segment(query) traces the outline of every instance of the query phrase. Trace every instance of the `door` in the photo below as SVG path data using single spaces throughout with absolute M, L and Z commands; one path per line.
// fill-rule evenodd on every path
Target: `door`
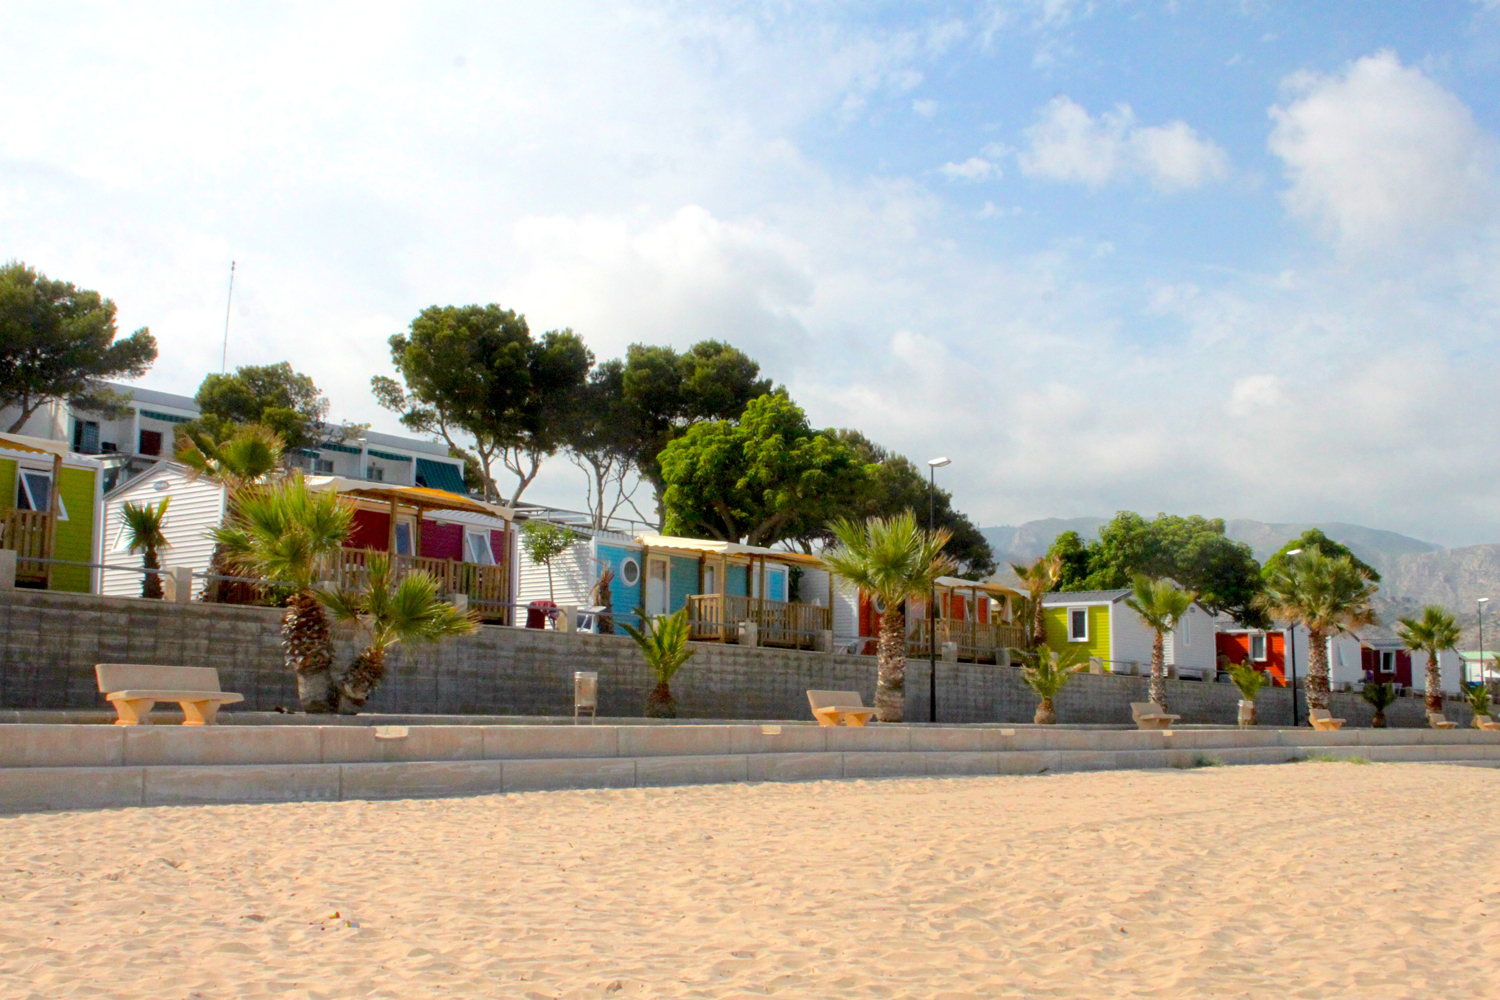
M 766 596 L 770 601 L 784 602 L 788 601 L 788 569 L 783 566 L 768 566 L 766 573 Z
M 668 585 L 669 566 L 666 558 L 649 558 L 646 594 L 646 611 L 649 616 L 667 615 L 669 611 L 668 605 L 669 589 Z

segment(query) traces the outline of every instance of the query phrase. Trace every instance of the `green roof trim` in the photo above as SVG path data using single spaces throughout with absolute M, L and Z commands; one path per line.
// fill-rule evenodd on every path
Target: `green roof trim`
M 193 418 L 166 414 L 161 412 L 142 409 L 139 412 L 140 416 L 165 422 L 179 424 L 191 422 Z
M 369 449 L 366 453 L 371 457 L 392 461 L 404 462 L 408 462 L 412 461 L 411 457 Z
M 357 455 L 361 453 L 361 449 L 344 445 L 331 443 L 324 443 L 317 446 L 320 450 L 325 450 Z
M 449 463 L 419 458 L 416 461 L 416 479 L 419 486 L 441 490 L 463 496 L 467 496 L 462 473 L 458 467 Z

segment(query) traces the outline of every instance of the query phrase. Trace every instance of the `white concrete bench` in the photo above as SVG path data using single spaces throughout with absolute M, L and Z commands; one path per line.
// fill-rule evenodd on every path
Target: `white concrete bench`
M 1182 716 L 1164 712 L 1159 705 L 1153 702 L 1131 702 L 1132 718 L 1141 730 L 1165 730 L 1170 728 L 1172 723 L 1178 721 Z
M 1341 728 L 1346 720 L 1332 717 L 1328 710 L 1320 709 L 1310 709 L 1309 714 L 1310 725 L 1316 730 L 1327 731 L 1335 731 Z
M 151 725 L 151 709 L 157 701 L 177 701 L 184 712 L 184 726 L 213 725 L 220 705 L 244 701 L 243 695 L 221 691 L 217 671 L 212 668 L 127 664 L 96 664 L 96 673 L 99 689 L 114 706 L 119 716 L 115 725 Z
M 874 709 L 864 707 L 859 693 L 850 691 L 834 691 L 808 690 L 807 693 L 812 711 L 819 724 L 825 726 L 838 726 L 841 722 L 847 726 L 862 727 L 876 714 Z

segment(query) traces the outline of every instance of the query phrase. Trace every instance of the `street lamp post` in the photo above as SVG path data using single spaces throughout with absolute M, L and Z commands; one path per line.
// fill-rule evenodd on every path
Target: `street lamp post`
M 1485 681 L 1484 663 L 1485 659 L 1485 651 L 1483 635 L 1483 616 L 1484 606 L 1491 600 L 1487 597 L 1477 598 L 1479 626 L 1479 681 L 1482 685 Z M 1467 670 L 1465 664 L 1464 673 L 1464 681 L 1467 682 Z
M 1292 728 L 1297 728 L 1299 721 L 1298 698 L 1296 668 L 1295 641 L 1295 619 L 1289 623 L 1288 632 L 1288 640 L 1290 659 L 1291 677 L 1292 715 Z M 1288 558 L 1298 555 L 1303 551 L 1300 547 L 1289 551 L 1285 554 Z
M 936 701 L 936 635 L 935 631 L 936 611 L 935 579 L 930 586 L 928 606 L 929 640 L 929 721 L 933 723 L 937 722 Z M 933 459 L 928 462 L 930 475 L 929 502 L 929 535 L 935 531 L 935 469 L 951 464 L 950 459 L 943 457 Z

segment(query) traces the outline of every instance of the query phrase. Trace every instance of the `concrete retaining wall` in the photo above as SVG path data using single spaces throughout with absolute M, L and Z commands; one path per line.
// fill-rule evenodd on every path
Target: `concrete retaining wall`
M 0 594 L 0 709 L 81 709 L 106 707 L 97 689 L 92 666 L 101 661 L 215 666 L 225 689 L 246 695 L 242 710 L 296 709 L 295 683 L 281 659 L 279 610 L 202 604 L 178 605 L 137 599 L 15 590 Z M 369 704 L 370 711 L 403 714 L 570 715 L 573 670 L 599 672 L 601 716 L 641 715 L 652 680 L 629 638 L 485 626 L 477 635 L 435 646 L 396 647 L 389 659 L 388 676 Z M 874 695 L 875 658 L 704 644 L 672 683 L 684 717 L 723 719 L 807 719 L 807 689 L 858 690 L 869 705 Z M 1037 702 L 1015 668 L 938 662 L 938 720 L 945 722 L 1030 722 Z M 1146 700 L 1146 678 L 1080 674 L 1056 700 L 1061 722 L 1128 725 L 1130 702 Z M 1232 685 L 1169 680 L 1169 706 L 1188 723 L 1234 724 L 1238 694 Z M 908 670 L 906 719 L 923 722 L 928 718 L 928 664 L 912 660 Z M 1289 691 L 1265 690 L 1259 698 L 1261 720 L 1269 725 L 1290 723 Z M 1368 725 L 1370 709 L 1357 695 L 1335 695 L 1332 709 L 1352 726 Z M 1420 699 L 1404 699 L 1388 713 L 1394 726 L 1420 726 L 1426 723 Z M 353 631 L 339 633 L 338 656 L 349 659 L 354 653 Z M 1467 706 L 1450 701 L 1447 717 L 1467 725 Z

